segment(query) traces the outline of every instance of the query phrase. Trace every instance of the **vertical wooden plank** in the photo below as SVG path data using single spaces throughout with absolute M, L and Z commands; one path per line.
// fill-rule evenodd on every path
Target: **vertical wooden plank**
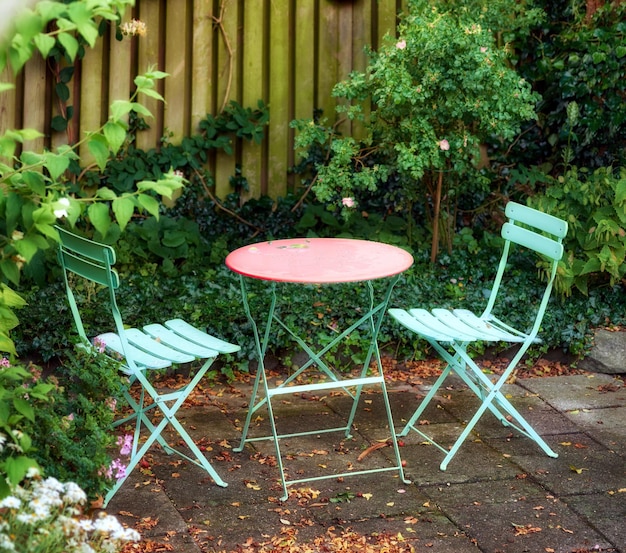
M 192 85 L 191 96 L 191 130 L 192 134 L 196 132 L 199 121 L 212 111 L 213 97 L 212 75 L 213 67 L 213 0 L 194 0 L 193 5 L 191 80 Z
M 337 52 L 339 40 L 338 17 L 339 3 L 331 0 L 320 0 L 320 15 L 318 57 L 317 93 L 318 101 L 318 107 L 323 110 L 323 116 L 331 126 L 336 120 L 336 101 L 331 95 L 333 87 L 338 81 L 338 63 Z M 312 113 L 305 116 L 311 117 Z
M 24 128 L 28 128 L 35 129 L 43 133 L 47 131 L 44 129 L 45 117 L 46 89 L 46 62 L 37 51 L 23 69 L 24 75 L 22 124 Z M 45 144 L 45 138 L 41 138 L 24 142 L 23 150 L 43 151 Z
M 121 41 L 116 39 L 116 30 L 115 25 L 111 25 L 110 34 L 110 51 L 108 83 L 108 105 L 117 100 L 128 100 L 132 94 L 133 80 L 136 75 L 133 75 L 132 54 L 132 40 L 141 40 L 141 38 L 124 37 Z M 129 21 L 131 17 L 126 17 L 124 21 Z
M 237 100 L 237 92 L 239 85 L 239 73 L 238 69 L 241 57 L 238 41 L 239 28 L 238 27 L 240 6 L 237 0 L 218 0 L 219 9 L 217 17 L 218 46 L 217 65 L 214 73 L 215 85 L 214 114 L 220 113 L 230 100 Z M 234 155 L 228 155 L 222 152 L 218 152 L 215 157 L 215 168 L 214 173 L 216 194 L 220 197 L 224 197 L 233 191 L 229 181 L 230 177 L 235 173 L 236 159 Z
M 337 55 L 338 63 L 338 81 L 344 81 L 349 75 L 353 65 L 353 50 L 352 46 L 353 38 L 353 6 L 350 4 L 341 5 L 339 10 Z M 342 133 L 350 136 L 352 129 L 351 123 L 347 118 L 343 118 L 337 129 Z M 344 102 L 342 99 L 338 101 Z
M 259 99 L 265 99 L 263 86 L 265 73 L 264 44 L 264 25 L 265 17 L 263 0 L 258 0 L 254 2 L 244 2 L 243 39 L 243 74 L 245 78 L 242 83 L 242 103 L 244 107 L 255 107 Z M 262 146 L 245 140 L 242 145 L 242 164 L 245 168 L 244 176 L 247 178 L 249 189 L 246 197 L 259 197 L 263 191 L 263 179 Z
M 13 129 L 17 127 L 16 120 L 16 106 L 17 94 L 15 89 L 8 90 L 0 94 L 0 136 L 8 130 Z M 14 76 L 9 68 L 5 68 L 0 74 L 0 82 L 15 83 L 15 79 Z M 0 162 L 11 165 L 11 160 L 1 157 L 0 158 Z
M 104 49 L 102 39 L 99 39 L 93 48 L 87 48 L 81 63 L 80 98 L 80 105 L 75 107 L 75 114 L 79 109 L 79 135 L 77 141 L 83 140 L 88 132 L 98 130 L 103 123 L 102 118 L 105 103 L 103 75 L 102 73 Z M 80 146 L 79 153 L 83 165 L 87 166 L 95 161 L 86 144 Z
M 352 71 L 364 72 L 369 62 L 369 58 L 366 53 L 366 47 L 372 48 L 372 5 L 370 0 L 360 0 L 354 5 L 353 18 L 353 50 L 352 54 L 353 60 L 352 67 Z M 352 122 L 352 133 L 355 138 L 361 138 L 364 134 L 363 124 L 359 121 Z M 370 105 L 363 105 L 364 115 L 367 117 L 370 110 Z
M 169 75 L 164 82 L 166 103 L 164 107 L 164 131 L 172 143 L 179 143 L 182 138 L 189 133 L 190 93 L 190 64 L 187 58 L 189 34 L 188 21 L 190 14 L 190 3 L 186 0 L 168 0 L 166 5 L 165 34 L 162 38 L 165 43 L 165 70 Z
M 378 37 L 377 42 L 379 47 L 382 44 L 384 36 L 388 34 L 395 37 L 395 32 L 398 8 L 397 7 L 397 0 L 380 0 L 378 4 L 378 25 L 377 23 Z
M 311 118 L 315 107 L 314 103 L 315 77 L 314 71 L 315 65 L 315 54 L 314 47 L 315 43 L 314 22 L 316 17 L 314 0 L 295 0 L 295 40 L 294 44 L 295 50 L 295 60 L 294 111 L 295 118 Z M 321 65 L 326 60 L 320 60 Z M 320 66 L 320 72 L 325 70 Z
M 150 67 L 165 70 L 159 66 L 159 45 L 163 38 L 160 34 L 160 25 L 162 13 L 160 0 L 141 0 L 138 5 L 138 18 L 146 24 L 147 32 L 145 36 L 138 39 L 138 73 L 143 75 Z M 136 143 L 138 148 L 147 150 L 158 145 L 162 134 L 162 130 L 159 123 L 162 106 L 158 100 L 143 96 L 138 98 L 154 116 L 146 121 L 151 128 L 137 133 Z
M 289 10 L 275 2 L 270 6 L 269 45 L 269 97 L 270 119 L 266 137 L 268 144 L 268 179 L 267 194 L 273 197 L 285 196 L 287 189 L 287 180 L 288 160 L 290 156 L 289 130 L 289 81 L 290 69 L 289 34 L 289 23 L 290 17 Z

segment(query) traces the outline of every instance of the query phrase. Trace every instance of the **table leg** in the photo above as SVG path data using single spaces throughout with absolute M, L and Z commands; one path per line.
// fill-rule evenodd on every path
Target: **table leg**
M 375 305 L 375 294 L 371 282 L 367 282 L 369 297 L 368 311 L 317 353 L 276 315 L 276 284 L 271 282 L 271 301 L 267 316 L 267 320 L 262 341 L 259 329 L 251 313 L 244 276 L 240 276 L 242 299 L 245 311 L 253 331 L 258 360 L 258 366 L 251 397 L 239 447 L 233 451 L 242 451 L 246 442 L 273 440 L 283 487 L 283 501 L 288 498 L 287 484 L 289 484 L 375 472 L 397 470 L 403 483 L 409 483 L 404 474 L 388 397 L 377 340 L 380 329 L 393 288 L 399 277 L 393 277 L 381 302 Z M 283 438 L 332 432 L 343 430 L 348 438 L 355 417 L 363 385 L 381 385 L 390 433 L 390 438 L 396 461 L 396 466 L 293 480 L 286 482 L 280 449 L 279 439 Z M 332 428 L 279 435 L 274 420 L 271 397 L 278 395 L 326 389 L 341 388 L 352 397 L 353 403 L 346 427 Z M 278 324 L 287 331 L 292 338 L 310 358 L 281 384 L 274 388 L 270 388 L 265 371 L 264 361 L 268 346 L 273 322 Z M 322 357 L 364 322 L 368 322 L 370 329 L 370 344 L 360 377 L 343 380 L 323 361 Z M 253 415 L 266 403 L 272 434 L 268 436 L 248 438 L 248 434 Z M 330 380 L 313 384 L 297 385 L 289 385 L 314 363 Z M 378 376 L 368 378 L 369 366 L 373 356 L 377 361 Z M 355 392 L 351 393 L 350 388 L 356 388 Z M 262 386 L 263 396 L 259 393 Z

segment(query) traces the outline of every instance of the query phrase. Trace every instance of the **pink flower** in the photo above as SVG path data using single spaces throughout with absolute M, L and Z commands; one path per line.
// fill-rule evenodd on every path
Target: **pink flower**
M 396 43 L 396 48 L 402 50 L 406 48 L 406 44 L 407 45 L 405 40 L 401 40 Z
M 445 139 L 444 139 L 439 142 L 439 146 L 442 151 L 446 151 L 450 149 L 450 145 L 448 141 Z
M 102 339 L 101 341 L 101 339 L 97 337 L 93 339 L 94 345 L 97 349 L 99 353 L 104 353 L 106 346 L 106 345 Z
M 117 440 L 117 445 L 120 446 L 120 454 L 125 456 L 130 454 L 132 449 L 133 440 L 133 436 L 127 434 L 123 437 L 119 436 Z
M 354 207 L 355 206 L 355 202 L 353 198 L 349 197 L 346 197 L 342 199 L 342 202 L 343 206 L 350 208 Z
M 10 367 L 10 361 L 6 357 L 2 357 L 0 360 L 0 367 Z
M 481 47 L 480 49 L 481 53 L 486 53 L 487 51 L 487 47 Z
M 119 480 L 126 477 L 126 465 L 122 464 L 119 458 L 112 461 L 110 468 L 112 474 L 114 470 L 115 472 L 114 477 Z

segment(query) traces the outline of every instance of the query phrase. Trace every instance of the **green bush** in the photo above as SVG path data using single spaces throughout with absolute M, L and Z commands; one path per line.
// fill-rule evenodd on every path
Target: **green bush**
M 623 106 L 626 83 L 624 76 L 626 69 L 626 4 L 619 2 L 602 2 L 592 17 L 587 17 L 586 2 L 579 0 L 540 0 L 547 17 L 533 27 L 528 37 L 518 36 L 515 42 L 517 69 L 543 98 L 537 108 L 539 115 L 537 124 L 527 128 L 511 153 L 512 158 L 524 164 L 547 165 L 553 168 L 560 167 L 562 151 L 570 140 L 573 148 L 571 162 L 576 165 L 594 168 L 599 166 L 616 165 L 623 166 L 626 140 L 626 113 Z M 575 125 L 570 126 L 566 107 L 574 100 L 580 108 L 580 116 Z
M 572 167 L 563 176 L 548 179 L 549 184 L 544 192 L 530 198 L 530 205 L 569 221 L 569 232 L 564 243 L 566 254 L 557 275 L 556 289 L 570 295 L 573 287 L 588 295 L 590 288 L 607 285 L 612 286 L 623 284 L 626 273 L 626 169 L 599 168 L 594 171 Z

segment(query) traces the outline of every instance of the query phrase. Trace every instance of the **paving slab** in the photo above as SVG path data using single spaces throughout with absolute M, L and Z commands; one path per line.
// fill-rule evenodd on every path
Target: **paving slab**
M 487 553 L 587 553 L 596 551 L 626 553 L 626 424 L 626 395 L 619 380 L 605 375 L 524 379 L 506 387 L 504 393 L 560 456 L 551 459 L 532 441 L 503 425 L 491 415 L 485 416 L 443 472 L 439 466 L 444 454 L 413 431 L 401 439 L 400 451 L 410 483 L 405 485 L 394 471 L 321 480 L 289 486 L 289 498 L 281 503 L 282 490 L 272 441 L 248 443 L 242 452 L 235 452 L 249 400 L 250 382 L 214 385 L 179 411 L 179 418 L 229 487 L 218 487 L 199 467 L 152 447 L 145 467 L 134 472 L 106 509 L 140 531 L 144 539 L 159 543 L 162 551 L 189 553 L 239 553 L 279 551 L 277 544 L 310 544 L 323 537 L 326 550 L 333 550 L 332 540 L 351 535 L 361 536 L 362 544 L 385 543 L 388 552 Z M 390 432 L 380 392 L 367 392 L 360 401 L 351 439 L 338 432 L 283 439 L 280 443 L 288 473 L 291 477 L 393 465 L 393 448 L 367 449 L 383 442 Z M 350 397 L 335 393 L 324 396 L 285 395 L 273 403 L 279 428 L 285 432 L 342 424 L 352 405 Z M 420 426 L 446 447 L 454 441 L 479 404 L 473 395 L 456 382 L 428 407 Z M 389 387 L 396 432 L 400 430 L 428 388 L 428 381 L 421 385 Z M 264 407 L 254 417 L 251 434 L 264 435 L 270 427 Z

